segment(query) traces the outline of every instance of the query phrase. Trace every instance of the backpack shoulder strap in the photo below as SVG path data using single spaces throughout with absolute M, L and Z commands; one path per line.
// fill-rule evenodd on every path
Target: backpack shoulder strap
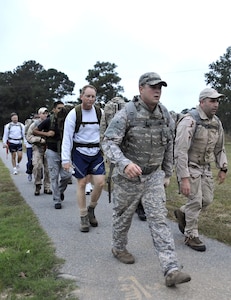
M 130 101 L 125 104 L 125 108 L 127 113 L 128 119 L 128 123 L 130 127 L 131 125 L 134 121 L 136 117 L 137 113 L 137 111 L 136 106 L 134 101 Z
M 94 105 L 95 108 L 98 121 L 99 125 L 100 124 L 101 116 L 102 116 L 102 112 L 100 108 L 101 107 L 95 106 Z
M 197 109 L 192 109 L 188 111 L 188 114 L 193 117 L 193 118 L 196 122 L 197 126 L 198 125 L 202 123 L 202 121 L 200 117 L 199 113 Z
M 23 137 L 23 130 L 22 123 L 20 122 L 18 123 L 20 124 L 15 126 L 20 126 L 21 133 L 22 139 Z M 11 122 L 10 121 L 8 128 L 8 133 L 9 131 L 8 136 L 10 133 L 11 127 L 15 125 Z
M 75 132 L 77 133 L 79 130 L 80 126 L 82 123 L 82 111 L 81 104 L 77 105 L 76 105 L 75 109 L 76 113 L 76 121 Z M 102 115 L 102 111 L 101 110 L 98 106 L 94 106 L 96 112 L 98 123 L 99 124 L 100 124 L 100 120 Z
M 82 113 L 81 104 L 79 104 L 75 106 L 76 116 L 76 121 L 75 132 L 78 132 L 79 130 L 79 128 L 82 122 Z
M 55 128 L 56 118 L 53 112 L 50 116 L 50 123 L 51 121 L 50 126 L 50 130 L 54 130 Z
M 158 104 L 161 111 L 164 119 L 168 126 L 172 125 L 171 124 L 171 117 L 169 112 L 165 106 L 160 103 Z
M 219 130 L 220 124 L 219 119 L 216 115 L 215 117 L 218 124 L 217 125 L 217 126 L 212 125 L 208 124 L 205 123 L 201 118 L 197 109 L 192 109 L 188 111 L 188 115 L 189 114 L 193 117 L 196 122 L 196 126 L 195 131 L 196 132 L 198 125 L 200 125 L 208 129 L 213 129 L 211 128 L 218 130 Z

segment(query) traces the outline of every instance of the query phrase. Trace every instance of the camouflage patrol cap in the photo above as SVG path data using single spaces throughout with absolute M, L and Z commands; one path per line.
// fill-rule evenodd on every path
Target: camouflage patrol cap
M 161 84 L 166 87 L 167 87 L 167 83 L 164 81 L 162 81 L 160 75 L 154 72 L 150 72 L 146 73 L 142 75 L 141 76 L 139 80 L 139 86 L 142 86 L 146 84 L 150 85 L 154 85 Z
M 199 100 L 202 100 L 206 98 L 216 99 L 222 97 L 224 97 L 224 94 L 222 94 L 218 93 L 215 89 L 211 88 L 204 88 L 206 89 L 202 90 L 199 96 Z

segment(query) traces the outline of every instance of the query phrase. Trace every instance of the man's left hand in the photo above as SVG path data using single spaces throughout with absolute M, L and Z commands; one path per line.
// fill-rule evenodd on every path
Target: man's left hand
M 225 180 L 226 176 L 226 172 L 220 170 L 218 173 L 217 180 L 218 180 L 218 184 L 222 184 Z
M 164 180 L 164 186 L 165 188 L 169 186 L 170 182 L 170 178 L 169 177 L 165 177 Z

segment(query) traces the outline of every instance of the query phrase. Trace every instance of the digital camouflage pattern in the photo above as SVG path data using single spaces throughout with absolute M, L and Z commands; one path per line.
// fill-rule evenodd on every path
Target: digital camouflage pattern
M 133 121 L 128 115 L 128 110 L 126 110 L 126 106 L 115 115 L 107 129 L 104 135 L 104 139 L 102 146 L 104 152 L 108 160 L 116 164 L 117 170 L 121 175 L 125 176 L 123 171 L 126 165 L 132 162 L 136 163 L 143 169 L 144 173 L 148 173 L 148 170 L 157 169 L 159 166 L 165 173 L 167 178 L 172 175 L 173 155 L 173 145 L 174 123 L 166 109 L 162 105 L 158 105 L 153 113 L 150 112 L 140 99 L 134 98 L 137 112 Z M 129 105 L 130 103 L 125 104 Z
M 100 127 L 100 136 L 102 141 L 104 133 L 105 132 L 108 126 L 108 125 L 116 113 L 122 109 L 125 105 L 125 102 L 123 98 L 121 97 L 114 97 L 108 102 L 106 104 L 104 108 L 104 112 L 101 118 Z
M 131 225 L 133 215 L 140 200 L 142 201 L 154 244 L 162 269 L 165 274 L 169 271 L 178 270 L 178 265 L 174 247 L 174 242 L 169 228 L 166 222 L 166 217 L 167 211 L 165 205 L 166 197 L 164 187 L 164 178 L 172 176 L 173 158 L 173 136 L 174 124 L 171 118 L 168 119 L 164 114 L 167 114 L 167 109 L 163 114 L 163 108 L 160 104 L 152 113 L 139 97 L 136 97 L 136 102 L 137 114 L 134 121 L 130 123 L 126 107 L 119 111 L 114 117 L 110 123 L 104 135 L 104 139 L 102 143 L 102 147 L 107 159 L 116 164 L 112 178 L 114 183 L 113 200 L 114 205 L 113 212 L 113 246 L 118 250 L 123 250 L 126 248 L 128 231 Z M 145 174 L 131 179 L 125 175 L 124 168 L 131 162 L 137 163 L 141 167 Z
M 144 175 L 131 180 L 119 175 L 113 177 L 114 186 L 113 195 L 113 222 L 112 243 L 115 248 L 119 250 L 124 250 L 128 242 L 128 231 L 131 225 L 132 219 L 137 206 L 141 198 L 145 213 L 152 237 L 153 242 L 163 273 L 167 273 L 169 270 L 178 269 L 178 265 L 174 243 L 171 233 L 166 221 L 167 210 L 165 206 L 166 197 L 163 182 L 165 175 L 163 171 L 159 170 L 149 175 Z

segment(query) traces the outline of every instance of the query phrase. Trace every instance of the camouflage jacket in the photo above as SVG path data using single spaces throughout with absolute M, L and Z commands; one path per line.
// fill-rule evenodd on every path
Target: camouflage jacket
M 184 116 L 177 125 L 174 154 L 176 165 L 176 171 L 178 179 L 184 178 L 190 176 L 189 167 L 191 165 L 195 166 L 193 167 L 207 166 L 215 160 L 217 168 L 227 168 L 227 159 L 224 146 L 224 134 L 223 130 L 222 125 L 219 119 L 215 116 L 211 119 L 209 119 L 200 107 L 197 107 L 201 120 L 204 124 L 204 126 L 196 124 L 196 120 L 189 113 Z
M 143 101 L 137 96 L 138 100 L 136 104 L 137 114 L 133 124 L 130 124 L 126 106 L 116 114 L 110 123 L 104 135 L 103 141 L 101 145 L 104 152 L 108 160 L 115 164 L 118 173 L 125 176 L 124 169 L 129 163 L 133 162 L 140 166 L 142 170 L 161 168 L 165 173 L 165 177 L 169 177 L 172 175 L 173 155 L 173 135 L 174 127 L 170 120 L 172 120 L 166 109 L 161 105 L 159 103 L 153 112 L 151 112 Z M 162 109 L 163 107 L 167 118 L 163 113 Z M 142 173 L 146 175 L 145 172 Z

